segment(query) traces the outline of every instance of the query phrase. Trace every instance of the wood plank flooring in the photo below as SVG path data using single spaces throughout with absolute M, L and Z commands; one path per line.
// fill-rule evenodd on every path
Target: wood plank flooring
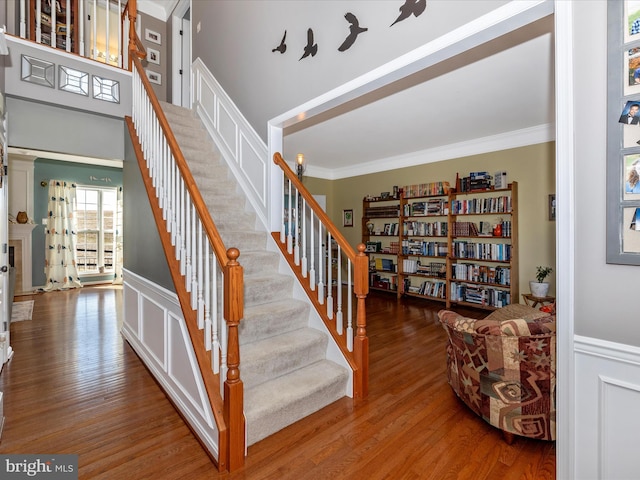
M 436 313 L 443 304 L 410 299 L 398 303 L 392 295 L 373 292 L 367 300 L 371 367 L 369 398 L 355 404 L 351 399 L 344 399 L 250 447 L 245 467 L 237 472 L 218 474 L 210 459 L 130 347 L 119 334 L 122 312 L 122 289 L 109 287 L 86 287 L 80 290 L 50 293 L 16 299 L 35 299 L 33 320 L 11 324 L 12 344 L 16 354 L 0 373 L 0 391 L 4 392 L 5 427 L 0 444 L 0 453 L 79 453 L 79 478 L 84 479 L 312 479 L 491 479 L 526 480 L 555 478 L 555 443 L 517 438 L 511 446 L 505 444 L 499 432 L 474 415 L 456 397 L 446 382 L 445 355 L 445 333 L 437 323 Z M 487 312 L 468 310 L 464 313 L 478 318 Z

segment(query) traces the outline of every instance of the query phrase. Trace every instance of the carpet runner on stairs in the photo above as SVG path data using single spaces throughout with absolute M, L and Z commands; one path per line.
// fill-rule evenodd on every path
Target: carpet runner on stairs
M 293 277 L 278 273 L 280 253 L 267 250 L 268 233 L 258 222 L 238 184 L 223 161 L 219 152 L 200 121 L 191 110 L 160 102 L 203 198 L 227 248 L 236 247 L 241 253 L 239 260 L 244 269 L 245 291 L 245 310 L 239 329 L 240 335 L 241 376 L 245 387 L 244 401 L 249 446 L 344 396 L 348 375 L 344 368 L 324 358 L 328 339 L 325 333 L 309 327 L 309 304 L 293 298 Z

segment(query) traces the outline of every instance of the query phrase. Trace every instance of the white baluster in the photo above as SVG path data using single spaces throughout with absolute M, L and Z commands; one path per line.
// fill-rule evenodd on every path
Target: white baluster
M 212 326 L 213 330 L 212 335 L 212 360 L 214 371 L 214 373 L 220 373 L 221 353 L 221 348 L 222 348 L 219 334 L 221 327 L 218 305 L 218 294 L 217 290 L 218 280 L 218 273 L 215 255 L 212 255 L 211 262 L 211 269 L 212 275 L 210 291 L 211 297 L 211 306 Z
M 191 295 L 191 303 L 192 309 L 196 310 L 198 306 L 198 264 L 198 257 L 197 259 L 198 251 L 197 247 L 198 241 L 198 227 L 199 219 L 196 215 L 196 210 L 195 205 L 192 204 L 192 219 L 191 223 L 192 227 L 191 238 L 192 247 L 191 251 L 192 259 Z
M 213 336 L 211 321 L 211 310 L 213 307 L 211 300 L 211 286 L 210 282 L 211 278 L 211 263 L 210 258 L 211 254 L 209 240 L 205 237 L 204 254 L 204 314 L 205 336 L 205 346 L 207 351 L 211 350 L 212 346 L 212 334 Z M 211 357 L 218 357 L 218 353 L 215 349 Z
M 327 295 L 327 304 L 326 308 L 327 316 L 330 320 L 334 318 L 333 306 L 333 286 L 332 284 L 333 280 L 332 276 L 333 272 L 332 263 L 333 265 L 332 252 L 332 240 L 331 233 L 327 232 Z
M 20 3 L 20 21 L 19 34 L 21 38 L 26 38 L 26 0 L 21 0 Z
M 293 225 L 292 218 L 292 198 L 291 183 L 292 182 L 288 181 L 288 209 L 287 232 L 287 250 L 288 254 L 293 254 L 293 240 L 292 223 Z
M 72 51 L 71 46 L 71 34 L 70 36 L 72 26 L 71 23 L 71 2 L 67 1 L 66 6 L 66 33 L 65 31 L 66 36 L 66 40 L 65 44 L 67 53 Z M 54 28 L 53 25 L 52 23 L 52 28 Z M 81 16 L 78 18 L 82 18 Z
M 198 276 L 197 283 L 198 301 L 197 305 L 198 309 L 198 322 L 199 328 L 204 328 L 204 307 L 203 284 L 204 279 L 203 272 L 203 243 L 206 238 L 203 231 L 202 221 L 198 218 L 198 253 L 197 264 Z
M 306 200 L 302 197 L 302 211 L 300 216 L 302 228 L 302 247 L 301 272 L 303 277 L 306 278 L 308 274 L 308 264 L 306 240 L 307 236 L 306 217 Z
M 336 323 L 336 329 L 340 336 L 343 332 L 343 325 L 342 302 L 342 283 L 341 279 L 342 275 L 342 261 L 341 248 L 338 244 L 337 260 L 338 258 L 337 279 L 337 300 Z
M 92 24 L 93 32 L 92 59 L 96 60 L 98 59 L 97 42 L 97 0 L 93 0 L 93 14 L 92 18 L 93 18 Z
M 41 10 L 41 2 L 37 0 L 36 5 L 36 14 L 35 18 L 36 28 L 36 40 L 37 44 L 42 42 L 41 33 L 42 33 L 41 26 L 41 17 L 42 19 Z
M 315 258 L 314 237 L 314 226 L 315 222 L 314 217 L 314 213 L 311 209 L 310 214 L 310 235 L 309 233 L 310 241 L 310 248 L 311 254 L 309 274 L 309 284 L 311 290 L 315 292 L 316 286 Z
M 281 191 L 282 206 L 281 215 L 280 242 L 282 244 L 286 243 L 285 242 L 286 231 L 285 224 L 285 186 L 286 178 L 283 172 L 282 188 Z
M 322 224 L 318 218 L 318 301 L 320 305 L 324 305 L 324 296 L 323 269 L 324 261 L 322 235 Z
M 295 229 L 294 256 L 294 261 L 296 266 L 300 266 L 300 241 L 301 227 L 300 223 L 301 219 L 300 210 L 300 205 L 301 201 L 300 196 L 298 189 L 296 189 L 296 193 L 295 222 L 294 221 Z
M 348 273 L 347 290 L 347 329 L 346 333 L 347 337 L 347 348 L 349 351 L 353 351 L 353 337 L 352 314 L 352 280 L 351 276 L 352 268 L 352 264 L 350 260 L 347 260 Z

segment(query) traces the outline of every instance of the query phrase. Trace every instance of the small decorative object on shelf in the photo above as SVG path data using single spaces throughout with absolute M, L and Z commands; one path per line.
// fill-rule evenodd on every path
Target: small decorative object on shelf
M 26 212 L 22 211 L 19 211 L 16 217 L 16 221 L 20 224 L 26 224 L 28 221 L 28 216 Z

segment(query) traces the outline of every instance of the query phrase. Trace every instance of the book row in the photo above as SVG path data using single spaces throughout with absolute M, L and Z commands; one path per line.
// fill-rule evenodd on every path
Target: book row
M 507 267 L 496 267 L 474 264 L 465 264 L 460 263 L 456 264 L 452 264 L 452 278 L 456 280 L 467 281 L 501 285 L 506 286 L 510 286 L 511 280 L 511 270 Z
M 403 222 L 403 236 L 447 236 L 448 232 L 448 222 L 429 222 L 411 221 Z
M 441 242 L 425 241 L 410 239 L 402 240 L 402 255 L 428 256 L 441 257 L 446 257 L 448 253 L 448 242 Z
M 512 247 L 510 244 L 488 243 L 478 243 L 456 240 L 452 244 L 452 253 L 455 258 L 501 261 L 506 262 L 511 260 Z
M 450 185 L 448 181 L 437 181 L 439 182 L 434 182 L 410 185 L 403 186 L 403 191 L 405 198 L 438 195 L 447 195 L 450 189 Z
M 451 213 L 455 215 L 458 214 L 480 214 L 503 213 L 511 213 L 512 209 L 512 201 L 511 196 L 498 196 L 500 197 L 460 199 L 452 200 L 451 205 Z
M 500 308 L 511 303 L 511 295 L 509 291 L 505 290 L 500 290 L 489 287 L 455 282 L 450 283 L 450 301 L 461 301 L 469 303 Z
M 426 201 L 408 203 L 403 206 L 403 216 L 444 216 L 448 214 L 448 201 L 443 198 L 438 198 L 436 199 L 430 199 Z
M 446 283 L 441 281 L 424 281 L 419 285 L 412 285 L 410 279 L 406 278 L 404 281 L 404 291 L 406 292 L 428 296 L 443 299 L 445 299 L 446 291 Z

